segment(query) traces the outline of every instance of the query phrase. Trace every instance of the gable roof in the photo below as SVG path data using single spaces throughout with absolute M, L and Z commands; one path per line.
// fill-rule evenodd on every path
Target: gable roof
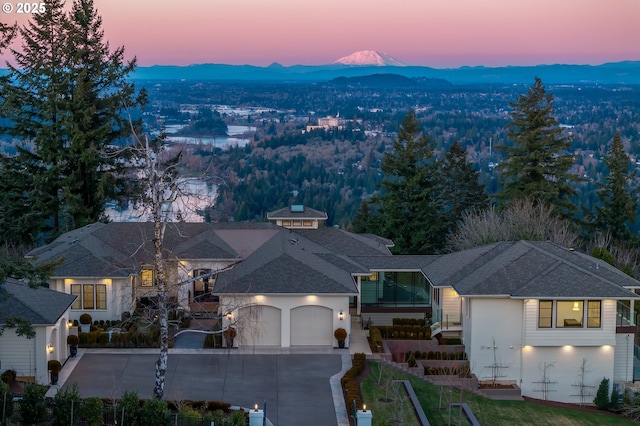
M 1 286 L 7 294 L 5 295 L 0 294 L 0 324 L 4 324 L 7 318 L 18 317 L 27 321 L 34 325 L 54 325 L 76 300 L 77 296 L 59 292 L 45 287 L 32 288 L 26 283 L 8 277 Z
M 96 223 L 65 233 L 48 245 L 32 250 L 27 256 L 35 259 L 36 264 L 62 259 L 61 263 L 55 270 L 53 277 L 81 277 L 122 278 L 138 272 L 142 265 L 153 263 L 153 222 L 112 222 L 110 223 Z M 257 238 L 258 241 L 264 240 L 279 227 L 266 222 L 237 224 L 176 222 L 167 224 L 164 242 L 164 249 L 170 259 L 193 260 L 200 259 L 234 261 L 240 260 L 258 247 L 246 234 L 251 231 L 267 233 L 265 237 Z M 234 241 L 233 245 L 227 241 Z
M 279 294 L 342 294 L 353 295 L 357 294 L 357 289 L 350 270 L 363 268 L 344 257 L 338 257 L 334 254 L 327 256 L 327 249 L 282 227 L 278 233 L 245 259 L 228 270 L 218 273 L 213 294 L 260 294 L 264 293 Z
M 640 282 L 603 261 L 581 253 L 561 247 L 550 242 L 528 241 L 495 243 L 441 256 L 429 265 L 427 276 L 435 286 L 452 286 L 460 296 L 509 296 L 515 298 L 602 298 L 625 299 L 639 297 L 624 287 L 638 287 Z

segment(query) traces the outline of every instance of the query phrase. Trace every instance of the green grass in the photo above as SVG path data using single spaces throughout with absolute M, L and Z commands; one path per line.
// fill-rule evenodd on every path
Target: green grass
M 480 424 L 496 426 L 501 425 L 510 426 L 515 425 L 594 426 L 639 425 L 635 422 L 609 413 L 597 413 L 561 408 L 557 408 L 524 401 L 498 401 L 485 398 L 465 390 L 462 394 L 462 402 L 467 402 Z M 387 376 L 392 375 L 394 379 L 410 381 L 432 426 L 454 424 L 469 425 L 464 415 L 459 424 L 458 410 L 452 409 L 450 414 L 447 408 L 450 401 L 456 403 L 461 401 L 460 392 L 456 389 L 447 387 L 443 388 L 387 367 L 382 367 L 383 384 Z M 379 362 L 370 362 L 370 374 L 360 383 L 363 400 L 373 412 L 373 426 L 391 425 L 393 417 L 389 407 L 390 403 L 382 403 L 377 400 L 385 395 L 385 387 L 377 384 L 379 373 Z M 403 425 L 419 424 L 413 415 L 413 424 L 408 421 Z

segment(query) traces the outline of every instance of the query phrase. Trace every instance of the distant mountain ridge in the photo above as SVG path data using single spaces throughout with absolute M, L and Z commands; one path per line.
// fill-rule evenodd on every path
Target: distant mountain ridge
M 241 81 L 276 81 L 325 82 L 340 77 L 357 77 L 376 74 L 393 74 L 411 78 L 442 79 L 454 84 L 531 84 L 537 76 L 546 84 L 640 84 L 640 61 L 624 61 L 599 65 L 569 65 L 565 64 L 526 66 L 486 67 L 466 67 L 442 69 L 420 66 L 395 66 L 361 65 L 357 66 L 340 64 L 285 66 L 275 63 L 267 67 L 249 65 L 197 64 L 185 66 L 158 65 L 147 67 L 138 67 L 131 78 L 135 80 L 163 80 L 174 81 L 178 80 Z M 7 74 L 7 69 L 0 69 L 0 75 Z

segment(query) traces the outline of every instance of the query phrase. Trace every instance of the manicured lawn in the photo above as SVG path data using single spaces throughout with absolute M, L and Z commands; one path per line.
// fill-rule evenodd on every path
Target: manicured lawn
M 462 393 L 462 402 L 467 402 L 480 424 L 493 426 L 502 425 L 509 426 L 518 425 L 589 426 L 639 425 L 638 423 L 616 416 L 605 413 L 599 413 L 552 407 L 524 401 L 494 401 L 466 391 Z M 384 376 L 393 375 L 394 379 L 405 379 L 410 381 L 417 395 L 431 425 L 435 426 L 451 424 L 469 425 L 465 417 L 458 423 L 458 410 L 454 409 L 449 413 L 448 406 L 449 402 L 460 402 L 460 392 L 456 389 L 437 386 L 397 371 L 393 372 L 389 367 L 383 367 L 381 383 L 385 383 Z M 378 362 L 370 362 L 370 374 L 361 383 L 361 391 L 364 400 L 373 413 L 374 425 L 379 426 L 393 424 L 389 421 L 395 418 L 390 407 L 394 403 L 384 403 L 377 400 L 388 394 L 385 386 L 378 385 L 379 367 Z M 414 417 L 413 422 L 405 421 L 404 425 L 418 424 Z M 395 410 L 407 412 L 407 408 Z

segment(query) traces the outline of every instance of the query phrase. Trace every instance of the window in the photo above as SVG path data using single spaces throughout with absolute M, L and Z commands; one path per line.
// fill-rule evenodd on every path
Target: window
M 587 328 L 600 328 L 601 324 L 601 301 L 588 301 L 587 318 Z
M 154 273 L 153 269 L 142 269 L 141 274 L 141 285 L 144 287 L 150 287 L 154 285 Z
M 310 220 L 303 220 L 303 226 L 306 227 L 311 227 L 313 224 L 314 223 Z
M 583 327 L 584 307 L 584 301 L 557 301 L 557 313 L 556 326 L 557 328 L 570 327 Z
M 538 306 L 538 328 L 585 328 L 585 323 L 587 328 L 601 328 L 601 301 L 565 300 L 554 301 L 550 300 L 540 300 Z
M 372 272 L 371 275 L 367 276 L 364 277 L 364 280 L 367 281 L 373 281 L 377 282 L 378 280 L 378 272 Z
M 539 303 L 539 315 L 538 328 L 552 328 L 553 306 L 553 301 L 547 300 L 541 300 Z
M 106 284 L 71 284 L 71 294 L 78 297 L 72 306 L 72 309 L 93 310 L 107 310 L 106 288 Z

